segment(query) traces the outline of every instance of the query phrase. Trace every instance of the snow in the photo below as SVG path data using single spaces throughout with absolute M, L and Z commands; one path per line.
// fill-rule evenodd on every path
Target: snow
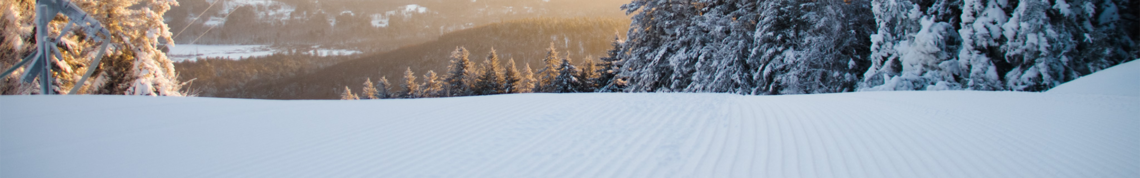
M 208 17 L 208 18 L 204 23 L 203 21 L 203 25 L 208 26 L 218 26 L 223 25 L 226 19 L 222 17 Z
M 184 44 L 178 44 L 173 47 L 170 50 L 167 54 L 172 61 L 177 62 L 187 60 L 193 61 L 198 59 L 205 58 L 223 57 L 225 58 L 236 59 L 270 55 L 274 53 L 274 50 L 265 45 L 206 45 Z
M 1140 177 L 1140 96 L 1114 94 L 1118 91 L 1139 91 L 1139 86 L 1125 83 L 1136 81 L 1140 63 L 1132 62 L 1073 81 L 1048 92 L 927 91 L 923 92 L 869 92 L 809 95 L 755 96 L 703 93 L 638 93 L 526 94 L 424 99 L 335 101 L 288 101 L 178 97 L 110 96 L 0 96 L 0 177 L 532 177 Z
M 1140 97 L 1140 60 L 1135 60 L 1088 75 L 1069 82 L 1049 90 L 1048 93 L 1065 94 L 1084 94 L 1115 95 Z
M 288 20 L 290 15 L 296 8 L 286 3 L 279 2 L 274 0 L 227 0 L 218 6 L 222 6 L 220 14 L 214 16 L 204 17 L 202 18 L 209 18 L 202 24 L 208 26 L 217 26 L 222 25 L 225 23 L 227 15 L 239 7 L 248 6 L 255 8 L 258 13 L 260 19 L 267 20 L 271 20 L 281 22 Z M 207 0 L 208 2 L 213 3 L 213 1 Z
M 371 20 L 370 23 L 373 27 L 387 27 L 390 19 L 383 16 L 385 15 L 382 14 L 372 14 L 369 16 Z
M 422 6 L 420 6 L 417 4 L 408 4 L 410 5 L 406 5 L 404 8 L 405 13 L 412 12 L 421 13 L 425 13 L 427 10 L 427 8 Z
M 191 61 L 204 58 L 221 57 L 235 60 L 245 58 L 267 56 L 280 52 L 284 52 L 283 49 L 273 48 L 267 45 L 208 45 L 186 44 L 178 44 L 171 48 L 167 54 L 170 59 L 175 62 L 190 60 Z M 304 54 L 313 53 L 320 56 L 343 56 L 361 54 L 363 52 L 356 50 L 342 49 L 322 48 L 319 45 L 311 47 L 312 51 L 298 51 Z

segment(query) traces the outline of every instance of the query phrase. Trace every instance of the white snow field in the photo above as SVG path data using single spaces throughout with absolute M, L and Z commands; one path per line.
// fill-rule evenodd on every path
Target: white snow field
M 1140 63 L 1134 62 L 1071 82 L 1088 86 L 1061 86 L 1062 93 L 949 91 L 927 92 L 880 92 L 779 96 L 747 96 L 723 94 L 661 93 L 615 94 L 528 94 L 409 100 L 319 101 L 288 101 L 200 98 L 104 96 L 0 96 L 0 177 L 514 177 L 867 177 L 871 178 L 892 177 L 1035 177 L 1140 177 L 1140 97 L 1090 88 L 1113 88 L 1120 91 L 1140 91 L 1136 85 L 1116 85 L 1124 81 L 1084 82 L 1136 77 Z
M 178 44 L 173 47 L 170 50 L 167 54 L 170 59 L 176 62 L 188 60 L 195 61 L 202 58 L 223 57 L 236 60 L 241 58 L 245 58 L 272 55 L 274 50 L 265 45 L 206 45 L 184 44 Z
M 283 49 L 276 49 L 268 45 L 210 45 L 188 44 L 178 44 L 171 48 L 167 55 L 173 62 L 190 61 L 195 61 L 199 59 L 210 58 L 226 58 L 234 60 L 239 60 L 245 58 L 268 56 L 277 53 L 283 53 L 287 51 Z M 322 48 L 319 46 L 313 46 L 311 50 L 300 52 L 303 54 L 313 53 L 313 55 L 324 56 L 343 56 L 361 54 L 363 53 L 360 51 L 344 49 Z

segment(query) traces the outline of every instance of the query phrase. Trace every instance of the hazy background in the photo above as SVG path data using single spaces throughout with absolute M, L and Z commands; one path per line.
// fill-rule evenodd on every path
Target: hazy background
M 624 18 L 625 14 L 618 9 L 627 0 L 217 0 L 182 0 L 181 6 L 175 7 L 165 15 L 177 44 L 271 44 L 282 46 L 326 45 L 330 47 L 353 48 L 366 52 L 393 50 L 402 46 L 429 41 L 447 33 L 496 22 L 539 17 L 553 17 L 557 18 L 578 17 Z
M 504 65 L 510 59 L 516 60 L 519 71 L 529 64 L 536 71 L 544 65 L 541 60 L 552 43 L 562 58 L 568 56 L 579 64 L 605 56 L 615 38 L 624 38 L 630 20 L 619 7 L 628 0 L 325 0 L 182 0 L 180 5 L 165 14 L 177 44 L 175 52 L 167 53 L 182 59 L 194 59 L 175 63 L 181 81 L 193 81 L 187 88 L 198 96 L 218 97 L 284 99 L 334 99 L 346 87 L 359 88 L 366 79 L 377 80 L 385 76 L 392 83 L 403 82 L 403 73 L 410 68 L 419 76 L 431 70 L 440 75 L 445 74 L 451 52 L 461 45 L 471 51 L 470 61 L 481 63 L 492 48 L 496 49 Z M 212 50 L 223 58 L 207 58 L 202 56 L 208 50 Z M 337 57 L 320 51 L 347 51 Z

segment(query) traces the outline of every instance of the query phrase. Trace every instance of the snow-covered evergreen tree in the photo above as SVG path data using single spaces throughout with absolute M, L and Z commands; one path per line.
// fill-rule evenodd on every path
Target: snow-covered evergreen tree
M 772 1 L 763 3 L 755 39 L 759 47 L 753 50 L 754 54 L 760 54 L 754 60 L 759 72 L 754 75 L 756 83 L 752 94 L 786 94 L 854 91 L 859 78 L 868 63 L 870 35 L 873 16 L 858 12 L 869 12 L 870 7 L 867 1 L 853 1 L 849 4 L 837 1 L 818 1 L 807 3 L 800 3 L 796 1 Z
M 490 53 L 483 63 L 479 72 L 479 76 L 475 79 L 476 83 L 471 87 L 474 91 L 475 95 L 486 95 L 503 93 L 502 88 L 502 84 L 503 82 L 499 67 L 498 57 L 496 51 L 492 48 Z
M 1119 15 L 1117 5 L 1120 1 L 1107 0 L 1103 1 L 1087 0 L 1055 0 L 1053 1 L 1019 1 L 1010 18 L 1003 26 L 1004 37 L 1009 40 L 1002 48 L 1007 62 L 1014 67 L 1004 74 L 1005 84 L 1008 89 L 1027 91 L 1042 91 L 1076 78 L 1110 66 L 1138 58 L 1135 42 L 1124 29 L 1129 27 L 1118 26 Z
M 873 0 L 872 5 L 878 31 L 871 36 L 871 64 L 859 86 L 865 90 L 892 90 L 961 89 L 962 87 L 957 79 L 962 73 L 957 60 L 957 52 L 960 48 L 960 39 L 951 22 L 958 20 L 958 14 L 949 10 L 958 7 L 944 0 L 938 0 L 931 3 L 924 1 L 917 3 L 907 0 Z
M 562 59 L 560 64 L 557 69 L 558 73 L 548 86 L 543 87 L 551 90 L 548 92 L 559 93 L 569 93 L 582 92 L 578 89 L 580 89 L 582 84 L 580 80 L 576 77 L 578 69 L 573 65 L 571 64 L 569 56 Z
M 1007 0 L 963 0 L 962 12 L 961 16 L 962 22 L 958 31 L 962 38 L 962 48 L 959 52 L 958 56 L 965 80 L 965 87 L 977 90 L 1004 90 L 1001 74 L 1010 69 L 1011 65 L 1005 62 L 1005 58 L 1000 49 L 1001 45 L 1009 39 L 1004 38 L 1002 25 L 1008 21 L 1008 14 L 1012 9 Z
M 451 63 L 449 67 L 448 77 L 445 80 L 447 87 L 446 96 L 465 96 L 470 95 L 470 90 L 471 92 L 469 81 L 472 76 L 470 75 L 473 64 L 468 60 L 469 53 L 464 47 L 457 47 L 455 51 L 452 52 L 451 57 Z
M 598 87 L 594 81 L 598 77 L 596 64 L 593 62 L 592 57 L 588 56 L 585 60 L 580 71 L 578 71 L 576 77 L 579 81 L 579 86 L 577 90 L 579 92 L 594 92 Z
M 601 62 L 599 65 L 600 66 L 597 72 L 599 76 L 595 79 L 594 83 L 599 86 L 598 92 L 614 92 L 622 90 L 622 85 L 618 85 L 614 80 L 621 67 L 621 54 L 623 43 L 618 35 L 615 35 L 614 39 L 611 44 L 612 48 L 607 51 L 607 56 L 600 58 Z
M 534 72 L 533 71 L 528 63 L 525 67 L 521 77 L 520 83 L 517 88 L 518 88 L 519 93 L 530 93 L 534 92 L 537 87 L 537 81 L 534 76 Z
M 516 63 L 512 57 L 508 62 L 507 67 L 504 72 L 503 79 L 503 84 L 501 90 L 504 93 L 520 93 L 520 89 L 522 77 L 516 66 Z
M 869 62 L 867 58 L 872 16 L 859 12 L 868 12 L 870 7 L 865 1 L 852 1 L 851 5 L 842 2 L 820 1 L 803 2 L 794 0 L 754 1 L 732 0 L 724 1 L 702 0 L 679 3 L 666 1 L 636 0 L 622 7 L 629 13 L 634 14 L 628 39 L 621 49 L 621 67 L 616 77 L 629 80 L 610 80 L 609 84 L 628 82 L 625 90 L 635 92 L 658 91 L 724 92 L 749 94 L 809 93 L 851 91 Z
M 393 93 L 391 89 L 392 88 L 390 83 L 388 79 L 387 80 L 385 75 L 379 80 L 377 82 L 377 89 L 376 98 L 381 99 L 388 98 L 392 98 Z
M 451 51 L 451 65 L 449 66 L 450 70 L 445 81 L 447 84 L 447 92 L 446 96 L 464 96 L 471 95 L 471 86 L 470 82 L 472 77 L 471 74 L 472 67 L 471 60 L 466 57 L 471 55 L 466 48 L 459 47 L 454 50 L 456 51 Z
M 366 82 L 363 83 L 363 88 L 361 94 L 365 96 L 363 97 L 366 99 L 381 99 L 381 97 L 379 97 L 378 90 L 375 86 L 371 81 L 370 78 L 366 78 Z
M 924 14 L 919 11 L 920 8 L 909 0 L 871 0 L 872 10 L 874 15 L 877 28 L 877 32 L 871 35 L 870 57 L 871 65 L 864 75 L 864 82 L 861 84 L 863 88 L 882 85 L 893 76 L 898 76 L 902 70 L 901 53 L 895 48 L 909 38 L 913 32 L 918 31 L 919 25 L 916 21 Z
M 415 74 L 409 67 L 406 71 L 404 77 L 405 82 L 403 85 L 403 91 L 399 94 L 404 98 L 418 98 L 421 92 L 419 88 L 419 84 L 415 82 L 416 78 Z
M 355 94 L 353 94 L 348 86 L 345 86 L 344 92 L 342 92 L 341 99 L 342 100 L 359 100 L 359 97 Z
M 1093 27 L 1088 34 L 1073 33 L 1081 44 L 1077 47 L 1078 55 L 1084 57 L 1069 65 L 1073 70 L 1082 75 L 1086 75 L 1115 65 L 1120 64 L 1140 58 L 1140 26 L 1140 15 L 1135 11 L 1140 9 L 1140 1 L 1132 0 L 1085 0 L 1079 1 L 1075 0 L 1069 4 L 1074 15 L 1079 17 L 1072 22 L 1066 21 L 1067 24 L 1076 23 L 1075 25 L 1066 25 L 1070 32 L 1080 28 L 1087 28 L 1090 23 Z
M 915 1 L 920 3 L 911 4 L 906 1 L 876 0 L 874 4 L 879 32 L 873 36 L 872 54 L 873 64 L 864 77 L 861 87 L 870 90 L 909 90 L 956 89 L 1042 91 L 1095 70 L 1132 58 L 1127 52 L 1108 52 L 1132 49 L 1130 37 L 1108 39 L 1103 37 L 1108 32 L 1096 27 L 1097 3 L 1087 0 L 1012 1 L 987 1 L 983 0 L 949 1 Z M 961 23 L 957 28 L 953 24 L 960 19 Z M 906 9 L 914 9 L 907 13 L 898 12 Z M 1113 32 L 1119 28 L 1106 28 Z M 1112 6 L 1112 1 L 1103 1 Z M 920 25 L 916 31 L 914 23 Z M 1127 34 L 1120 31 L 1113 34 Z M 926 9 L 920 13 L 919 8 Z
M 430 70 L 424 75 L 423 93 L 421 97 L 437 97 L 441 96 L 442 90 L 443 92 L 444 82 L 440 81 L 437 75 L 434 71 Z
M 1068 4 L 1063 0 L 1058 0 L 1055 7 L 1048 1 L 1020 1 L 1009 19 L 1003 26 L 1003 37 L 1008 40 L 1002 47 L 1006 61 L 1014 67 L 1005 75 L 1006 87 L 1012 90 L 1042 91 L 1057 85 L 1069 78 L 1076 77 L 1066 77 L 1065 65 L 1070 59 L 1076 44 L 1068 30 L 1054 25 L 1065 25 L 1065 23 L 1053 24 L 1052 21 L 1066 21 L 1068 18 L 1080 13 L 1073 13 Z M 1052 20 L 1047 14 L 1056 14 Z
M 543 59 L 545 66 L 536 73 L 535 79 L 537 79 L 533 92 L 551 92 L 555 89 L 547 87 L 552 86 L 554 78 L 559 74 L 558 66 L 561 61 L 555 48 L 552 42 L 547 50 L 547 56 Z
M 700 34 L 690 33 L 694 31 L 703 31 L 707 29 L 694 26 L 692 20 L 703 11 L 710 10 L 706 1 L 694 1 L 687 3 L 675 3 L 667 1 L 649 0 L 635 0 L 621 7 L 629 14 L 633 14 L 626 48 L 623 48 L 629 60 L 624 63 L 629 70 L 622 70 L 620 75 L 631 79 L 629 91 L 668 91 L 673 78 L 682 79 L 687 77 L 674 77 L 688 74 L 675 74 L 674 71 L 688 72 L 691 63 L 690 56 L 672 56 L 676 53 L 688 54 L 699 49 L 688 49 L 687 45 L 681 46 L 677 43 L 686 43 L 701 42 L 693 40 L 711 40 Z

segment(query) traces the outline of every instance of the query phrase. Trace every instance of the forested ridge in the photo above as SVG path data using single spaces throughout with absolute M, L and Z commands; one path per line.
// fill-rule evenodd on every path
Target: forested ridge
M 609 18 L 532 18 L 490 24 L 447 34 L 434 41 L 415 45 L 405 46 L 393 51 L 363 55 L 316 71 L 312 73 L 263 82 L 245 87 L 246 92 L 236 97 L 247 98 L 286 99 L 335 99 L 343 92 L 345 85 L 360 89 L 360 84 L 367 79 L 377 80 L 385 76 L 394 81 L 404 75 L 408 69 L 417 74 L 425 74 L 429 71 L 437 72 L 439 78 L 448 77 L 446 73 L 454 51 L 459 47 L 466 49 L 475 63 L 482 62 L 493 48 L 504 64 L 514 58 L 520 70 L 528 64 L 537 69 L 547 55 L 548 48 L 553 46 L 561 59 L 567 55 L 575 59 L 584 59 L 604 56 L 606 50 L 614 48 L 611 43 L 615 36 L 624 37 L 620 32 L 628 28 L 629 21 Z
M 125 41 L 115 41 L 102 66 L 85 66 L 93 50 L 83 50 L 95 45 L 85 36 L 60 30 L 64 19 L 53 20 L 50 32 L 63 37 L 62 54 L 52 68 L 58 92 L 70 88 L 80 71 L 97 70 L 92 86 L 78 91 L 82 93 L 162 95 L 184 95 L 183 85 L 195 78 L 201 79 L 200 95 L 252 98 L 303 99 L 334 98 L 365 81 L 413 76 L 423 81 L 432 77 L 420 75 L 434 73 L 442 86 L 463 88 L 441 94 L 413 96 L 455 96 L 523 92 L 714 92 L 744 94 L 793 94 L 888 90 L 964 90 L 1043 91 L 1088 74 L 1140 57 L 1138 18 L 1132 10 L 1139 2 L 1125 0 L 876 0 L 815 1 L 793 0 L 752 1 L 740 0 L 634 0 L 620 7 L 630 20 L 601 18 L 536 18 L 498 22 L 441 35 L 437 40 L 347 60 L 319 61 L 290 59 L 253 67 L 261 63 L 208 60 L 201 63 L 242 64 L 207 70 L 201 66 L 180 73 L 164 55 L 173 35 L 160 17 L 172 4 L 154 4 L 154 10 L 123 10 L 123 15 L 95 8 L 105 3 L 118 10 L 140 5 L 140 1 L 119 1 L 78 3 L 108 21 L 113 33 Z M 3 3 L 3 63 L 12 64 L 30 49 L 32 0 Z M 474 84 L 497 77 L 504 78 L 513 58 L 516 73 L 523 73 L 525 67 L 532 67 L 533 82 L 509 91 L 498 82 L 496 91 L 474 90 Z M 10 76 L 0 90 L 6 94 L 32 94 L 37 85 L 20 84 Z M 467 72 L 454 71 L 459 53 L 473 53 Z M 158 13 L 143 19 L 127 14 Z M 421 89 L 432 84 L 421 83 L 414 87 Z M 588 87 L 572 86 L 575 80 Z
M 455 49 L 445 81 L 435 81 L 433 76 L 416 85 L 414 72 L 408 70 L 401 85 L 393 86 L 385 76 L 379 85 L 368 79 L 361 93 L 353 94 L 350 86 L 342 89 L 341 99 L 373 98 L 402 98 L 475 95 L 523 92 L 715 92 L 745 94 L 795 94 L 887 90 L 987 90 L 1042 91 L 1108 67 L 1135 59 L 1140 53 L 1136 43 L 1136 15 L 1122 13 L 1135 4 L 1125 0 L 1025 1 L 988 0 L 876 0 L 820 1 L 776 0 L 772 1 L 710 0 L 675 1 L 667 0 L 636 0 L 622 7 L 632 18 L 627 39 L 614 39 L 612 49 L 595 64 L 593 57 L 578 65 L 558 58 L 556 49 L 548 49 L 543 67 L 534 72 L 527 66 L 519 77 L 502 72 L 517 70 L 513 64 L 500 65 L 493 54 L 481 63 L 468 61 L 466 49 Z M 417 86 L 444 86 L 445 89 L 425 89 Z M 501 78 L 522 78 L 521 82 Z M 503 85 L 520 88 L 512 91 Z
M 744 94 L 785 94 L 842 92 L 872 90 L 991 90 L 1042 91 L 1083 75 L 1138 58 L 1136 16 L 1129 8 L 1138 5 L 1127 0 L 1062 0 L 1048 1 L 986 0 L 885 0 L 812 1 L 792 0 L 755 1 L 739 0 L 693 0 L 689 1 L 635 0 L 621 7 L 633 16 L 628 39 L 621 47 L 618 80 L 614 83 L 619 91 L 634 92 L 676 91 L 681 92 L 724 92 Z

